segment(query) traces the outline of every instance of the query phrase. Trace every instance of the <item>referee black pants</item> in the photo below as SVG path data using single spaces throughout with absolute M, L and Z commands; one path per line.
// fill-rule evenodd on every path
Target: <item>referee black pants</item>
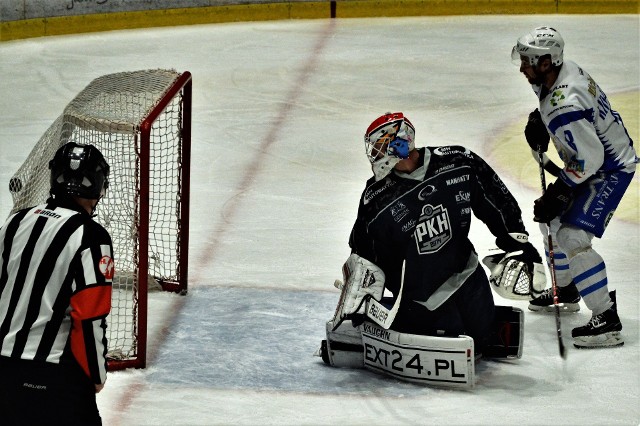
M 3 426 L 26 425 L 102 425 L 96 402 L 95 387 L 77 364 L 67 365 L 21 360 L 15 360 L 5 357 L 0 357 L 0 422 Z

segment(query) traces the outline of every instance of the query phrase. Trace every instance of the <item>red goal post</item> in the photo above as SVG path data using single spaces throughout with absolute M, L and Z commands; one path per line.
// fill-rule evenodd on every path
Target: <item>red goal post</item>
M 71 140 L 83 144 L 93 144 L 102 152 L 111 167 L 110 184 L 107 193 L 98 206 L 95 219 L 109 231 L 114 245 L 115 271 L 111 310 L 107 327 L 109 370 L 147 367 L 147 324 L 149 291 L 155 289 L 186 294 L 188 279 L 189 209 L 192 105 L 192 75 L 187 71 L 179 73 L 174 70 L 154 69 L 104 75 L 95 79 L 73 99 L 40 139 L 23 164 L 10 180 L 10 188 L 14 201 L 12 212 L 44 202 L 50 193 L 48 162 L 59 147 Z

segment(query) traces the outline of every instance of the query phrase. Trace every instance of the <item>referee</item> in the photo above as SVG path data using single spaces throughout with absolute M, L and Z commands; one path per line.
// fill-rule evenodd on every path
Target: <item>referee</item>
M 10 216 L 0 230 L 0 420 L 3 425 L 27 425 L 46 424 L 87 425 L 102 424 L 94 396 L 103 388 L 106 378 L 106 319 L 111 307 L 111 284 L 114 271 L 111 238 L 107 231 L 91 218 L 108 185 L 109 166 L 98 149 L 91 145 L 80 145 L 70 141 L 58 150 L 49 165 L 51 172 L 51 196 L 44 204 L 22 210 Z

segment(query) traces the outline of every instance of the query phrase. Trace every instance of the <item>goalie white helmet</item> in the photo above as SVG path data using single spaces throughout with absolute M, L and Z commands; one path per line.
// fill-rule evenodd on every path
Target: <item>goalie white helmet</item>
M 519 64 L 523 60 L 528 60 L 529 65 L 536 67 L 540 58 L 545 55 L 550 55 L 552 64 L 558 66 L 563 63 L 563 57 L 564 41 L 558 31 L 551 27 L 544 26 L 538 27 L 518 39 L 512 50 L 512 59 L 515 64 Z
M 530 300 L 540 295 L 546 286 L 546 277 L 543 265 L 538 263 L 532 263 L 531 269 L 526 263 L 513 258 L 522 252 L 514 252 L 512 253 L 502 253 L 486 256 L 483 260 L 484 265 L 490 270 L 490 275 L 489 280 L 493 289 L 503 298 L 513 300 Z
M 415 129 L 411 122 L 400 112 L 393 113 L 389 112 L 379 117 L 372 122 L 367 129 L 364 137 L 366 153 L 369 160 L 371 162 L 376 180 L 380 180 L 390 173 L 393 168 L 400 160 L 408 158 L 409 152 L 415 148 Z

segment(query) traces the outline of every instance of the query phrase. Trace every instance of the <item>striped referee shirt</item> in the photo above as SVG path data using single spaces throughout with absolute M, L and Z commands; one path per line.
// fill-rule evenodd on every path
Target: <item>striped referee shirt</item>
M 50 198 L 46 204 L 22 210 L 10 216 L 0 231 L 0 356 L 16 359 L 31 360 L 59 364 L 72 355 L 94 384 L 102 384 L 106 379 L 106 319 L 111 307 L 111 281 L 114 274 L 111 239 L 107 231 L 84 210 L 73 202 L 62 204 Z

